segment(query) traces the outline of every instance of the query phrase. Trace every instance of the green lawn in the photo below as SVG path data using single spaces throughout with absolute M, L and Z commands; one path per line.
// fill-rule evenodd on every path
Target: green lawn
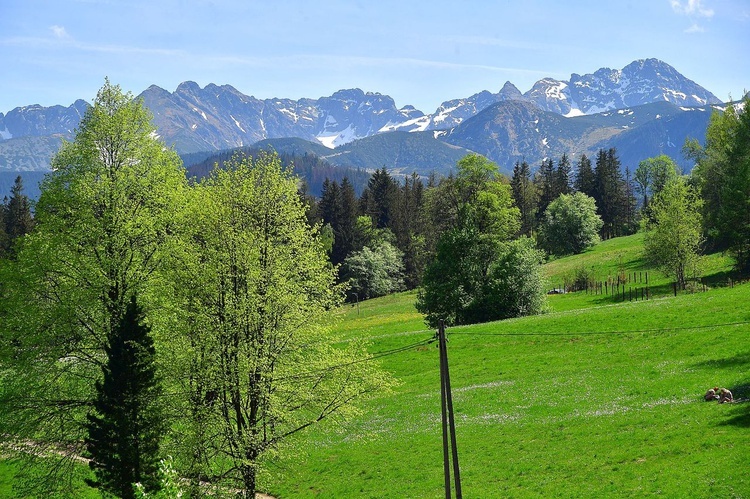
M 448 329 L 448 346 L 464 497 L 633 497 L 660 495 L 667 497 L 750 497 L 750 478 L 745 471 L 750 460 L 750 371 L 750 284 L 731 288 L 719 286 L 704 293 L 665 293 L 660 298 L 642 302 L 616 302 L 578 293 L 550 297 L 552 312 L 547 315 Z M 338 430 L 322 426 L 296 443 L 296 457 L 273 463 L 265 484 L 277 497 L 443 497 L 438 350 L 431 344 L 379 359 L 382 365 L 402 382 L 393 394 L 370 401 L 361 416 Z M 338 331 L 342 337 L 368 337 L 373 354 L 431 338 L 413 307 L 415 293 L 404 293 L 342 309 Z M 639 236 L 606 242 L 584 256 L 591 265 L 616 270 L 621 265 L 640 272 Z M 724 405 L 702 402 L 703 392 L 715 385 L 729 387 L 741 401 Z M 571 257 L 547 264 L 548 276 L 560 275 L 577 263 Z M 710 257 L 715 274 L 729 270 L 722 256 Z M 667 278 L 654 274 L 655 284 Z

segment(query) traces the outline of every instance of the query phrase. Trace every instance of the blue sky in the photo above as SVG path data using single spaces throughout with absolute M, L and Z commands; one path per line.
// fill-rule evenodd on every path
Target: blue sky
M 725 101 L 750 89 L 750 0 L 568 0 L 448 0 L 348 0 L 262 0 L 0 0 L 0 113 L 28 104 L 68 106 L 79 97 L 91 102 L 106 78 L 137 95 L 153 83 L 171 92 L 183 81 L 232 85 L 241 92 L 258 97 L 316 98 L 354 87 L 390 95 L 399 107 L 410 104 L 425 112 L 433 112 L 443 101 L 487 90 L 497 92 L 508 79 L 524 92 L 544 76 L 567 80 L 571 73 L 588 74 L 602 67 L 621 68 L 634 60 L 653 57 L 663 60 Z

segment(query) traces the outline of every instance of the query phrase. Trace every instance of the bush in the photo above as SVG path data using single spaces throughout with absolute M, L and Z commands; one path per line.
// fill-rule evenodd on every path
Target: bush
M 596 212 L 597 208 L 594 199 L 580 192 L 570 195 L 562 194 L 550 204 L 545 213 L 539 231 L 539 246 L 550 254 L 559 256 L 580 253 L 597 243 L 599 239 L 598 233 L 603 225 L 602 219 Z
M 345 259 L 341 270 L 342 280 L 350 284 L 349 300 L 359 300 L 372 298 L 403 290 L 404 286 L 403 273 L 403 253 L 390 243 L 385 241 L 379 243 L 373 248 L 366 246 L 350 255 Z

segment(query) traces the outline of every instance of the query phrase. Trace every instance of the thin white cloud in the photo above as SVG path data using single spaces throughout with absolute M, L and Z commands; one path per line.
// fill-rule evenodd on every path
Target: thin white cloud
M 539 76 L 550 76 L 550 71 L 521 68 L 476 64 L 456 63 L 424 59 L 392 57 L 392 58 L 319 54 L 295 55 L 275 57 L 250 57 L 231 55 L 192 54 L 190 58 L 190 63 L 204 65 L 232 66 L 239 65 L 251 67 L 270 67 L 274 68 L 283 67 L 308 68 L 325 67 L 340 70 L 344 70 L 354 67 L 387 68 L 424 68 L 448 71 L 461 71 L 472 70 L 523 75 Z
M 50 30 L 56 38 L 61 39 L 66 39 L 70 38 L 70 35 L 69 35 L 64 27 L 56 25 L 54 25 L 49 28 Z
M 684 31 L 684 32 L 689 34 L 694 33 L 701 33 L 706 32 L 704 28 L 695 23 L 685 30 Z
M 685 1 L 677 0 L 670 0 L 670 5 L 675 12 L 682 15 L 704 17 L 711 18 L 714 14 L 713 9 L 702 6 L 702 0 L 689 0 Z
M 4 39 L 0 39 L 0 45 L 17 46 L 22 46 L 36 48 L 43 47 L 66 48 L 70 48 L 86 52 L 93 52 L 119 54 L 132 54 L 166 56 L 179 56 L 187 54 L 183 50 L 159 48 L 146 48 L 133 46 L 117 45 L 102 45 L 82 43 L 74 40 L 65 32 L 64 28 L 57 27 L 63 31 L 53 31 L 56 37 L 56 39 L 35 37 L 13 37 Z

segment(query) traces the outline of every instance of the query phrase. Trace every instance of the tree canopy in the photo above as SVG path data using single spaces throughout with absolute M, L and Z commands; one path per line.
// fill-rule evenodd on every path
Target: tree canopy
M 550 204 L 545 213 L 539 232 L 539 246 L 549 253 L 557 256 L 580 253 L 592 246 L 600 240 L 598 234 L 603 224 L 601 217 L 596 212 L 596 204 L 594 199 L 580 192 L 571 195 L 562 194 Z
M 448 325 L 480 322 L 542 312 L 544 300 L 539 269 L 542 257 L 530 240 L 510 241 L 520 228 L 519 211 L 513 204 L 510 186 L 497 172 L 497 166 L 482 157 L 469 155 L 457 163 L 458 174 L 455 179 L 450 179 L 438 187 L 434 195 L 449 200 L 445 228 L 439 237 L 433 262 L 427 266 L 417 300 L 417 309 L 424 314 L 429 325 L 436 326 L 439 320 L 444 320 Z M 516 272 L 523 268 L 523 275 Z
M 155 139 L 150 115 L 140 102 L 107 81 L 83 118 L 73 141 L 64 143 L 52 162 L 53 172 L 45 178 L 36 211 L 36 229 L 23 239 L 14 265 L 6 266 L 1 281 L 11 283 L 3 297 L 9 312 L 0 328 L 14 347 L 2 364 L 9 369 L 0 403 L 0 434 L 40 440 L 46 445 L 64 446 L 73 455 L 83 453 L 82 443 L 87 435 L 86 414 L 96 396 L 95 381 L 100 378 L 108 357 L 107 349 L 133 295 L 148 296 L 158 284 L 165 257 L 165 245 L 175 233 L 174 216 L 187 181 L 177 155 Z M 56 485 L 69 483 L 59 475 L 72 474 L 73 460 L 68 458 L 68 467 L 58 465 Z

